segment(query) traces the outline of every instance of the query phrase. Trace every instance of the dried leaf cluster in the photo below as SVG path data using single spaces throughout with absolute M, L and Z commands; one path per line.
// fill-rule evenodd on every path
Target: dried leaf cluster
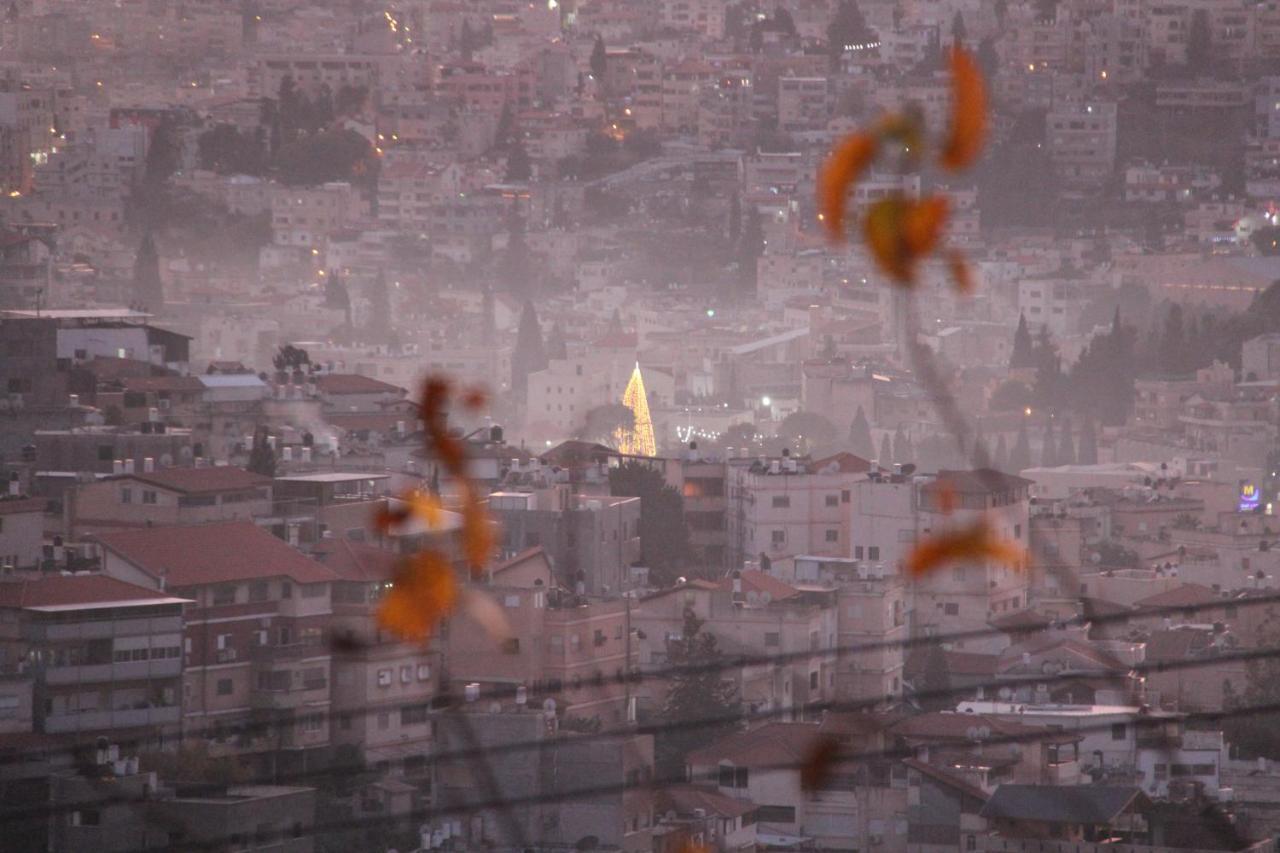
M 378 617 L 379 625 L 407 640 L 423 640 L 430 636 L 440 621 L 461 604 L 470 615 L 493 633 L 505 633 L 505 622 L 499 608 L 484 596 L 460 585 L 450 555 L 429 546 L 404 558 L 381 602 Z M 420 406 L 427 457 L 435 459 L 458 489 L 456 508 L 461 517 L 460 543 L 463 558 L 472 576 L 478 576 L 495 549 L 494 527 L 475 483 L 468 475 L 464 440 L 448 429 L 448 412 L 456 391 L 448 380 L 440 377 L 430 377 L 424 383 Z M 440 495 L 416 489 L 402 497 L 401 505 L 381 511 L 376 524 L 384 534 L 416 518 L 431 531 L 442 530 L 447 515 Z M 466 388 L 455 394 L 463 407 L 473 411 L 481 409 L 487 400 L 482 389 Z
M 881 270 L 898 286 L 910 287 L 916 283 L 918 263 L 938 249 L 949 214 L 948 200 L 939 194 L 916 199 L 897 192 L 871 203 L 863 219 L 863 236 L 869 252 Z M 899 150 L 906 165 L 918 164 L 928 143 L 922 119 L 915 111 L 889 115 L 871 129 L 852 134 L 838 144 L 823 167 L 818 184 L 819 215 L 832 239 L 843 240 L 846 233 L 846 201 L 850 190 L 879 156 Z M 946 171 L 959 172 L 969 168 L 980 155 L 986 136 L 987 95 L 981 72 L 973 55 L 959 45 L 950 52 L 952 91 L 950 128 L 937 153 L 937 164 Z M 961 253 L 949 249 L 945 259 L 956 288 L 966 293 L 972 291 L 972 276 Z

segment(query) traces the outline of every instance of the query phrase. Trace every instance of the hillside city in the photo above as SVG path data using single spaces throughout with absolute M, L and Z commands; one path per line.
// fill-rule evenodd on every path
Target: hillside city
M 1280 4 L 1273 0 L 14 0 L 0 6 L 0 849 L 14 853 L 523 851 L 965 853 L 1275 853 L 1280 813 Z M 824 161 L 842 138 L 900 110 L 936 136 L 953 114 L 952 56 L 975 56 L 989 95 L 985 148 L 972 170 L 946 171 L 904 146 L 860 176 L 848 198 L 850 217 L 884 199 L 946 198 L 948 249 L 896 286 L 861 239 L 829 240 L 820 199 Z M 425 642 L 402 636 L 386 618 L 386 599 L 425 552 L 457 564 L 457 599 L 422 598 L 445 617 Z M 460 469 L 433 445 L 422 383 L 431 376 L 468 391 L 446 414 Z M 932 571 L 911 570 L 930 543 L 978 528 L 999 536 L 1005 558 L 963 538 Z M 492 555 L 467 571 L 473 496 L 496 540 Z

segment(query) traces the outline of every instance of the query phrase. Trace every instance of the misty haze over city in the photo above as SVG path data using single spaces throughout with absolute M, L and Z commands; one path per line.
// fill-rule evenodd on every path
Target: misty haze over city
M 622 853 L 1277 853 L 1280 792 L 1280 1 L 1236 0 L 15 0 L 0 4 L 0 851 L 7 853 L 365 853 L 615 851 Z

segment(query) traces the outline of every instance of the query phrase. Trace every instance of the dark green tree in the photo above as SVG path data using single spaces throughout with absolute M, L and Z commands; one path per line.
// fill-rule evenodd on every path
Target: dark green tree
M 512 372 L 511 389 L 518 400 L 525 400 L 527 392 L 527 378 L 530 374 L 544 369 L 549 365 L 541 330 L 534 305 L 527 299 L 523 306 L 517 334 L 517 338 L 512 355 Z
M 352 130 L 332 130 L 299 138 L 290 144 L 286 142 L 280 151 L 276 163 L 281 181 L 289 186 L 313 186 L 332 181 L 350 181 L 367 185 L 376 184 L 378 160 L 372 146 L 365 137 Z
M 995 76 L 999 70 L 1000 58 L 996 46 L 994 37 L 985 37 L 979 43 L 977 54 L 977 61 L 985 77 L 989 80 Z
M 164 289 L 161 277 L 158 251 L 152 234 L 149 230 L 144 235 L 135 257 L 133 269 L 133 294 L 135 302 L 141 307 L 154 312 L 162 309 L 164 304 Z
M 1025 315 L 1021 314 L 1015 333 L 1009 367 L 1013 369 L 1031 368 L 1036 366 L 1035 348 Z
M 877 37 L 875 33 L 868 25 L 856 0 L 841 0 L 827 29 L 827 41 L 829 57 L 833 68 L 838 65 L 846 49 L 856 45 L 862 45 L 875 41 Z
M 533 174 L 531 161 L 527 150 L 521 140 L 516 140 L 510 147 L 508 153 L 505 180 L 509 183 L 523 183 L 529 181 Z
M 603 92 L 607 68 L 607 53 L 605 43 L 601 35 L 596 35 L 589 61 L 590 70 L 599 88 Z
M 642 462 L 632 461 L 609 470 L 610 493 L 614 496 L 633 496 L 641 498 L 640 533 L 641 560 L 648 567 L 652 583 L 661 588 L 673 583 L 689 558 L 689 531 L 685 520 L 683 498 L 680 492 L 669 485 L 658 469 Z
M 744 213 L 742 229 L 737 249 L 737 254 L 739 289 L 738 296 L 743 301 L 755 301 L 757 294 L 758 260 L 764 251 L 764 240 L 762 219 L 755 205 L 748 205 Z
M 1070 420 L 1064 417 L 1060 426 L 1059 435 L 1059 441 L 1056 456 L 1058 465 L 1068 465 L 1075 464 L 1077 456 L 1072 432 L 1072 426 Z
M 1081 428 L 1077 458 L 1078 463 L 1082 465 L 1093 465 L 1098 463 L 1097 436 L 1092 418 L 1085 417 Z
M 305 349 L 287 344 L 278 348 L 277 352 L 273 358 L 273 365 L 278 372 L 285 373 L 291 373 L 304 370 L 311 366 L 309 354 Z
M 914 450 L 910 439 L 903 427 L 901 422 L 894 434 L 892 451 L 893 455 L 893 460 L 898 463 L 908 463 L 912 461 L 914 454 Z
M 383 272 L 379 270 L 367 287 L 366 293 L 369 304 L 367 323 L 368 336 L 376 340 L 388 338 L 392 331 L 392 312 L 389 285 Z
M 1280 227 L 1274 226 L 1266 226 L 1254 230 L 1250 236 L 1251 241 L 1260 254 L 1267 256 L 1274 256 L 1280 254 Z
M 1014 446 L 1010 454 L 1008 469 L 1008 473 L 1018 474 L 1032 466 L 1031 451 L 1026 420 L 1025 418 L 1020 424 Z
M 275 451 L 270 445 L 268 438 L 268 431 L 266 425 L 260 425 L 255 430 L 252 449 L 251 449 L 247 466 L 247 470 L 267 477 L 275 477 L 277 463 Z
M 833 449 L 837 434 L 836 427 L 824 416 L 816 412 L 798 411 L 790 414 L 778 425 L 777 438 L 787 447 L 802 454 L 820 454 Z
M 894 461 L 890 435 L 887 431 L 883 433 L 879 446 L 878 455 L 875 461 L 879 464 L 881 468 L 890 468 Z
M 1010 379 L 1002 383 L 996 388 L 988 402 L 988 409 L 993 412 L 1002 412 L 1022 410 L 1036 402 L 1034 391 L 1024 383 L 1015 379 Z
M 617 437 L 621 431 L 634 429 L 635 421 L 634 414 L 631 409 L 620 403 L 612 403 L 594 407 L 586 412 L 583 427 L 577 434 L 577 438 L 616 448 L 618 441 Z
M 1003 432 L 999 434 L 994 452 L 992 458 L 992 467 L 999 471 L 1008 473 L 1010 469 L 1009 460 L 1009 454 L 1005 435 Z
M 862 406 L 859 406 L 850 427 L 849 436 L 849 445 L 852 453 L 867 460 L 873 460 L 875 449 L 869 423 Z
M 1195 73 L 1205 73 L 1211 70 L 1213 64 L 1212 39 L 1207 9 L 1196 9 L 1192 14 L 1186 45 L 1186 58 L 1188 68 Z
M 1057 466 L 1057 444 L 1055 436 L 1053 418 L 1047 418 L 1041 445 L 1040 467 L 1048 468 Z
M 1049 412 L 1054 411 L 1062 405 L 1066 379 L 1061 366 L 1061 359 L 1056 346 L 1050 337 L 1046 326 L 1041 328 L 1035 344 L 1035 361 L 1036 373 L 1034 391 L 1038 407 Z
M 691 752 L 741 728 L 742 701 L 735 685 L 725 678 L 725 671 L 716 665 L 724 658 L 713 635 L 703 631 L 703 623 L 690 609 L 686 609 L 680 638 L 668 640 L 667 654 L 669 663 L 675 668 L 661 713 L 662 731 L 655 742 L 655 762 L 661 778 L 677 778 L 683 774 L 686 758 Z

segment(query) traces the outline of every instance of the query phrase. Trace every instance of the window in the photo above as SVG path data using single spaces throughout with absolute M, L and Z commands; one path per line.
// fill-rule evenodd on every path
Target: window
M 503 640 L 501 647 L 504 654 L 516 655 L 520 653 L 520 642 L 519 638 L 511 637 Z
M 954 581 L 963 582 L 966 578 L 966 566 L 956 566 L 952 568 L 953 579 Z
M 400 712 L 401 716 L 400 722 L 402 726 L 407 725 L 423 724 L 427 722 L 428 712 L 428 708 L 426 704 L 419 704 L 417 705 L 407 705 L 402 707 Z
M 281 599 L 288 599 L 292 598 L 292 583 L 287 580 L 281 581 Z
M 851 490 L 846 489 L 841 491 L 841 502 L 846 504 L 850 502 L 851 498 Z
M 771 542 L 775 547 L 779 547 L 785 545 L 786 539 L 786 535 L 785 530 L 773 530 L 771 533 Z
M 391 686 L 393 675 L 393 671 L 391 668 L 379 669 L 377 675 L 377 682 L 378 686 L 382 687 Z
M 301 584 L 302 593 L 302 597 L 309 598 L 322 597 L 325 593 L 325 584 L 321 583 Z
M 863 546 L 854 546 L 854 557 L 856 560 L 860 560 L 864 558 L 864 550 Z
M 944 614 L 950 616 L 959 616 L 959 607 L 958 603 L 945 603 L 943 608 L 944 610 Z
M 267 581 L 254 581 L 249 588 L 249 600 L 252 602 L 260 602 L 268 600 L 269 587 Z
M 429 680 L 431 674 L 430 665 L 424 663 L 417 665 L 417 679 L 420 681 L 424 681 Z
M 809 686 L 811 690 L 816 690 L 819 686 L 819 672 L 814 671 L 809 674 Z
M 829 529 L 825 531 L 825 541 L 829 543 L 834 543 L 839 541 L 839 533 L 838 529 Z
M 380 730 L 388 730 L 390 718 L 388 712 L 379 712 L 377 715 L 377 728 Z
M 839 505 L 839 496 L 834 494 L 825 496 L 824 504 L 828 507 L 835 507 Z
M 402 665 L 400 668 L 400 682 L 403 684 L 407 684 L 411 683 L 413 676 L 413 668 L 409 665 Z
M 747 767 L 735 767 L 728 765 L 722 765 L 718 768 L 719 776 L 718 781 L 719 787 L 732 788 L 748 788 L 749 771 Z
M 233 694 L 233 681 L 230 679 L 219 679 L 217 682 L 216 689 L 217 695 L 224 696 Z
M 1114 741 L 1125 740 L 1127 736 L 1127 725 L 1124 723 L 1117 723 L 1112 725 L 1111 730 L 1111 739 Z
M 790 508 L 790 495 L 783 495 L 781 496 L 772 496 L 771 505 L 774 508 Z
M 15 695 L 0 695 L 0 719 L 4 719 L 13 718 L 17 716 L 19 704 L 19 698 Z
M 766 647 L 776 647 L 780 646 L 780 634 L 777 632 L 767 632 L 764 636 L 764 642 Z
M 122 488 L 120 492 L 120 499 L 122 504 L 128 504 L 132 503 L 132 488 Z
M 323 727 L 323 715 L 319 713 L 312 713 L 301 716 L 301 727 L 304 731 L 313 732 L 320 731 Z
M 214 588 L 213 593 L 213 605 L 229 605 L 235 603 L 235 597 L 236 589 L 234 585 L 221 585 Z
M 756 811 L 756 820 L 761 823 L 795 823 L 795 808 L 788 806 L 760 805 Z
M 867 552 L 869 560 L 876 561 L 880 560 L 880 548 L 877 546 L 868 546 Z
M 144 504 L 153 505 L 157 504 L 157 493 L 153 490 L 143 490 L 141 493 L 141 502 Z

